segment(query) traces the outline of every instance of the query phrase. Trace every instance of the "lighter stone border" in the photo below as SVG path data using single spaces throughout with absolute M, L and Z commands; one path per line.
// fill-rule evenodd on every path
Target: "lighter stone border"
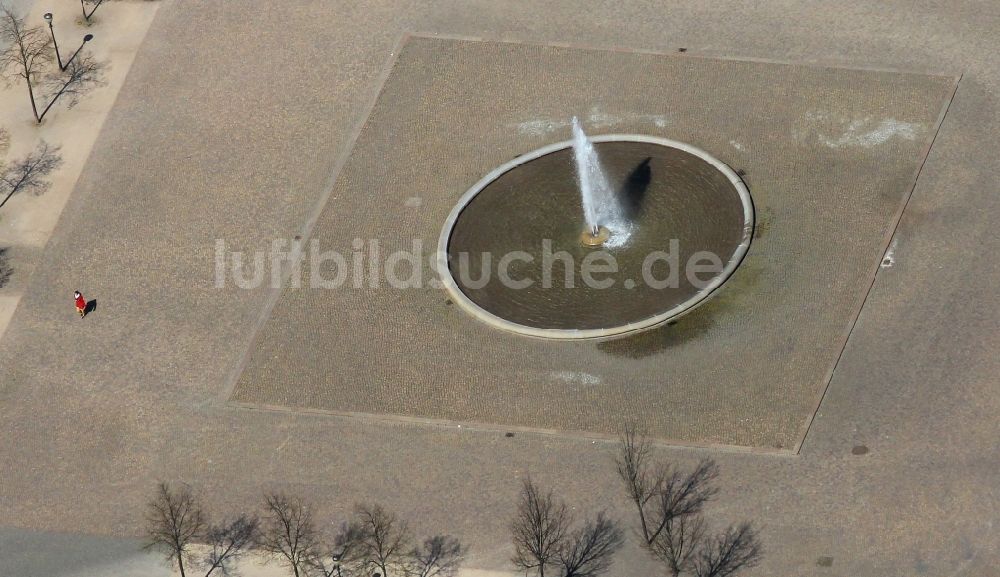
M 704 288 L 690 298 L 665 312 L 640 321 L 614 327 L 598 329 L 544 329 L 518 324 L 498 316 L 479 306 L 464 294 L 453 277 L 448 264 L 448 245 L 456 222 L 461 213 L 477 194 L 503 174 L 521 165 L 551 153 L 572 147 L 572 140 L 554 143 L 525 154 L 493 170 L 480 180 L 461 197 L 447 218 L 438 243 L 437 266 L 443 285 L 455 303 L 477 319 L 499 329 L 531 337 L 553 340 L 604 340 L 631 334 L 654 328 L 688 313 L 711 297 L 731 276 L 748 252 L 754 229 L 755 216 L 752 198 L 742 179 L 727 165 L 701 149 L 685 143 L 664 138 L 630 134 L 610 134 L 590 137 L 592 142 L 642 142 L 678 149 L 698 157 L 712 165 L 726 176 L 737 191 L 744 208 L 744 227 L 743 238 L 721 273 Z

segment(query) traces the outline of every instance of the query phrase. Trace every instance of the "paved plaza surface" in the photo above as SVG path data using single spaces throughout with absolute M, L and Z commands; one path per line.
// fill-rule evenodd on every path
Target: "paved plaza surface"
M 721 523 L 749 517 L 760 523 L 768 554 L 752 575 L 997 575 L 1000 564 L 998 341 L 997 194 L 1000 75 L 996 63 L 1000 10 L 991 3 L 951 3 L 946 7 L 891 3 L 674 3 L 552 3 L 444 2 L 402 8 L 396 3 L 164 1 L 0 346 L 0 525 L 28 530 L 134 537 L 141 531 L 141 509 L 157 479 L 190 482 L 205 493 L 214 510 L 224 512 L 255 504 L 264 489 L 284 488 L 316 501 L 324 518 L 339 522 L 357 500 L 380 500 L 423 530 L 451 531 L 469 544 L 471 569 L 509 568 L 508 523 L 521 478 L 528 473 L 586 511 L 606 506 L 620 519 L 631 519 L 613 474 L 612 443 L 569 433 L 551 434 L 519 429 L 509 438 L 501 427 L 316 412 L 337 406 L 312 401 L 318 384 L 301 382 L 302 404 L 290 393 L 280 408 L 256 408 L 231 402 L 251 351 L 285 310 L 280 289 L 214 288 L 216 238 L 237 250 L 268 249 L 272 240 L 306 236 L 339 211 L 382 210 L 379 198 L 337 205 L 358 146 L 390 140 L 365 140 L 364 128 L 407 33 L 540 45 L 565 44 L 608 59 L 608 50 L 673 54 L 685 47 L 689 56 L 650 56 L 651 64 L 739 58 L 841 67 L 906 70 L 922 77 L 949 79 L 925 101 L 924 133 L 883 144 L 900 152 L 892 181 L 900 185 L 919 168 L 919 177 L 894 232 L 891 212 L 906 199 L 906 186 L 891 186 L 881 207 L 861 209 L 876 231 L 857 225 L 856 238 L 868 244 L 866 265 L 875 273 L 877 236 L 884 235 L 890 252 L 867 291 L 858 272 L 850 274 L 851 295 L 868 294 L 856 320 L 837 314 L 837 331 L 849 333 L 814 419 L 798 451 L 759 453 L 662 444 L 656 454 L 686 464 L 710 455 L 722 467 L 721 491 L 714 508 Z M 656 567 L 630 544 L 617 558 L 614 575 L 654 574 Z M 731 422 L 728 437 L 661 431 L 667 439 L 763 445 Z M 338 361 L 349 375 L 377 366 L 380 351 L 360 350 Z M 81 322 L 65 296 L 76 288 L 99 301 L 97 312 Z M 489 149 L 468 174 L 441 176 L 471 183 L 510 151 Z M 923 165 L 921 147 L 928 143 L 950 81 L 962 77 Z M 429 292 L 443 323 L 480 330 Z M 414 148 L 421 119 L 407 116 L 413 124 L 393 127 Z M 887 106 L 869 111 L 873 118 L 914 122 Z M 554 70 L 552 83 L 573 81 L 571 70 Z M 679 124 L 682 139 L 697 140 L 695 127 Z M 642 112 L 681 121 L 670 108 Z M 504 369 L 503 357 L 471 359 Z M 797 171 L 805 159 L 793 155 L 784 170 Z M 777 208 L 768 234 L 782 235 Z M 796 367 L 821 351 L 784 360 Z M 464 91 L 456 92 L 454 112 L 461 117 Z M 776 97 L 807 100 L 784 87 Z M 840 104 L 848 96 L 834 92 L 821 97 Z M 327 321 L 339 331 L 347 321 L 332 315 Z M 752 193 L 762 182 L 747 168 Z M 298 344 L 318 348 L 326 335 Z M 793 430 L 806 415 L 796 408 Z M 469 397 L 470 410 L 487 410 Z
M 381 274 L 349 279 L 342 288 L 324 290 L 309 283 L 315 271 L 329 279 L 337 274 L 304 258 L 301 288 L 287 288 L 270 316 L 233 398 L 245 403 L 615 435 L 627 419 L 637 420 L 656 438 L 703 445 L 732 445 L 770 450 L 796 450 L 887 245 L 889 234 L 953 91 L 956 78 L 506 43 L 473 42 L 409 37 L 307 242 L 351 256 L 354 238 L 364 239 L 367 260 L 374 238 L 383 256 L 421 244 L 422 288 L 393 288 Z M 443 291 L 429 287 L 426 262 L 457 199 L 484 174 L 520 154 L 569 137 L 569 118 L 577 114 L 592 133 L 634 133 L 668 137 L 698 146 L 745 173 L 762 225 L 741 267 L 716 298 L 684 319 L 649 334 L 602 343 L 546 342 L 498 331 L 453 306 Z M 540 250 L 538 245 L 497 249 L 496 259 L 515 250 Z

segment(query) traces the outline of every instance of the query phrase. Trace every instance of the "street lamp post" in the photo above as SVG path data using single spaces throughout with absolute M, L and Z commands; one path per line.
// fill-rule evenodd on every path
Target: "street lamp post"
M 93 34 L 87 34 L 83 37 L 83 41 L 80 47 L 75 51 L 71 57 L 65 64 L 62 62 L 56 38 L 54 34 L 53 23 L 53 13 L 45 13 L 43 17 L 48 23 L 59 66 L 61 71 L 65 71 L 66 69 L 73 61 L 84 45 L 93 39 Z
M 68 67 L 71 62 L 75 59 L 77 55 L 84 46 L 87 43 L 93 39 L 93 35 L 88 33 L 84 36 L 80 47 L 78 48 L 67 62 L 66 67 Z M 63 70 L 65 70 L 64 66 Z
M 57 42 L 54 35 L 53 22 L 53 14 L 50 12 L 44 14 L 44 18 L 47 22 L 50 29 L 50 33 L 52 38 L 60 70 L 66 70 L 62 63 Z

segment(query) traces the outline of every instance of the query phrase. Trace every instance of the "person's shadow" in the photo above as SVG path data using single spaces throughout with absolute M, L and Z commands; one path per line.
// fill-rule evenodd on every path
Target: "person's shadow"
M 97 306 L 97 299 L 93 299 L 86 303 L 84 311 L 84 316 L 88 315 L 92 312 L 96 310 Z

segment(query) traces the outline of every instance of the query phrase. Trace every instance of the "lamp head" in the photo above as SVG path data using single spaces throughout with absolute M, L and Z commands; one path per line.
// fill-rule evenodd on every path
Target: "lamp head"
M 83 42 L 85 43 L 91 41 L 93 38 L 93 34 L 86 34 L 83 38 Z
M 43 17 L 47 22 L 51 23 L 53 17 L 52 13 L 48 12 L 50 13 L 45 13 Z

